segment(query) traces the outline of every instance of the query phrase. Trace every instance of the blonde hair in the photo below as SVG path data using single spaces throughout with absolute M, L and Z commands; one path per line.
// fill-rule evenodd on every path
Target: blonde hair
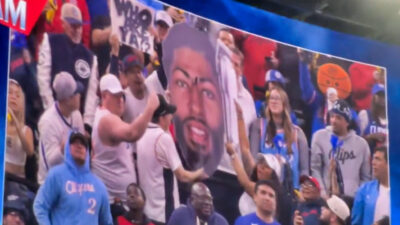
M 19 110 L 18 111 L 14 111 L 15 115 L 20 122 L 25 125 L 25 95 L 23 91 L 21 86 L 20 86 L 18 82 L 12 79 L 10 79 L 9 82 L 9 87 L 10 89 L 11 85 L 16 85 L 14 86 L 18 87 L 19 96 L 19 101 L 17 102 Z

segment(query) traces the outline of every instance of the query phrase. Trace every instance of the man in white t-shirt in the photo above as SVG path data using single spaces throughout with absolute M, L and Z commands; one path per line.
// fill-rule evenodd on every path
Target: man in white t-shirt
M 67 72 L 60 72 L 55 77 L 53 84 L 53 89 L 54 89 L 57 101 L 52 104 L 43 114 L 40 119 L 38 124 L 38 128 L 40 136 L 39 145 L 39 163 L 38 180 L 39 184 L 43 184 L 49 170 L 53 167 L 64 162 L 63 146 L 68 136 L 68 131 L 71 129 L 76 129 L 84 133 L 84 126 L 82 116 L 79 111 L 80 103 L 80 95 L 83 91 L 83 86 L 73 78 L 73 76 Z
M 387 156 L 387 147 L 376 147 L 374 153 L 372 163 L 373 174 L 376 179 L 365 183 L 365 184 L 360 187 L 355 197 L 352 212 L 352 219 L 351 224 L 356 225 L 368 225 L 373 223 L 381 219 L 385 216 L 390 216 L 390 197 L 389 176 Z
M 205 177 L 203 168 L 192 172 L 184 170 L 172 137 L 169 132 L 169 128 L 172 119 L 172 115 L 176 110 L 176 106 L 167 103 L 163 96 L 159 94 L 158 96 L 160 104 L 153 116 L 152 121 L 148 126 L 144 135 L 137 143 L 138 168 L 139 184 L 144 191 L 147 199 L 144 211 L 147 216 L 156 224 L 165 224 L 175 208 L 179 207 L 179 198 L 176 178 L 182 182 L 192 182 L 198 179 Z
M 123 69 L 122 71 L 127 81 L 128 87 L 124 90 L 125 98 L 126 98 L 125 105 L 125 109 L 123 115 L 123 120 L 129 123 L 139 116 L 144 111 L 150 92 L 163 93 L 164 91 L 161 85 L 157 76 L 151 75 L 145 79 L 142 72 L 143 68 L 143 65 L 138 56 L 130 54 L 123 58 Z
M 157 94 L 150 93 L 147 103 L 143 112 L 140 116 L 130 123 L 126 123 L 120 119 L 124 110 L 124 94 L 120 82 L 117 77 L 111 74 L 107 74 L 100 79 L 100 86 L 102 105 L 96 111 L 94 124 L 92 134 L 93 154 L 92 165 L 92 170 L 105 184 L 109 194 L 110 202 L 113 203 L 117 200 L 126 201 L 126 187 L 131 183 L 136 183 L 136 176 L 132 154 L 132 150 L 131 143 L 137 141 L 143 134 L 155 110 L 159 104 Z

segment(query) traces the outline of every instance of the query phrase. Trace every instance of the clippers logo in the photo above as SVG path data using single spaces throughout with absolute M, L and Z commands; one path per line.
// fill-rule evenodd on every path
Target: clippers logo
M 67 181 L 65 187 L 66 192 L 71 195 L 73 194 L 77 194 L 82 195 L 82 193 L 87 192 L 95 192 L 95 188 L 94 188 L 93 184 L 85 183 L 84 184 L 73 182 L 75 181 Z
M 349 151 L 345 151 L 342 149 L 340 149 L 339 153 L 336 154 L 335 158 L 340 162 L 341 162 L 342 166 L 347 160 L 352 160 L 356 158 L 354 151 L 352 150 L 348 152 Z M 331 156 L 332 151 L 332 149 L 330 154 Z

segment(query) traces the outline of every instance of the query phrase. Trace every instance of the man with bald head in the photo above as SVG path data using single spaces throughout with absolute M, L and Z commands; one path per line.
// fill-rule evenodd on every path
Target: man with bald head
M 206 185 L 202 183 L 198 182 L 193 185 L 191 189 L 190 198 L 189 198 L 186 206 L 182 206 L 175 210 L 168 221 L 168 225 L 228 225 L 228 223 L 224 217 L 218 213 L 214 211 L 213 206 L 213 199 L 210 191 Z

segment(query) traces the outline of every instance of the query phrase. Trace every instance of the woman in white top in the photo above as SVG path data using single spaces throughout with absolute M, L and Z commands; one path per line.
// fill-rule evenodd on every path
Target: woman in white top
M 34 154 L 33 134 L 31 129 L 25 125 L 25 97 L 21 87 L 17 81 L 11 79 L 9 80 L 8 99 L 7 129 L 6 150 L 6 172 L 16 175 L 20 177 L 25 177 L 25 169 L 26 157 Z

